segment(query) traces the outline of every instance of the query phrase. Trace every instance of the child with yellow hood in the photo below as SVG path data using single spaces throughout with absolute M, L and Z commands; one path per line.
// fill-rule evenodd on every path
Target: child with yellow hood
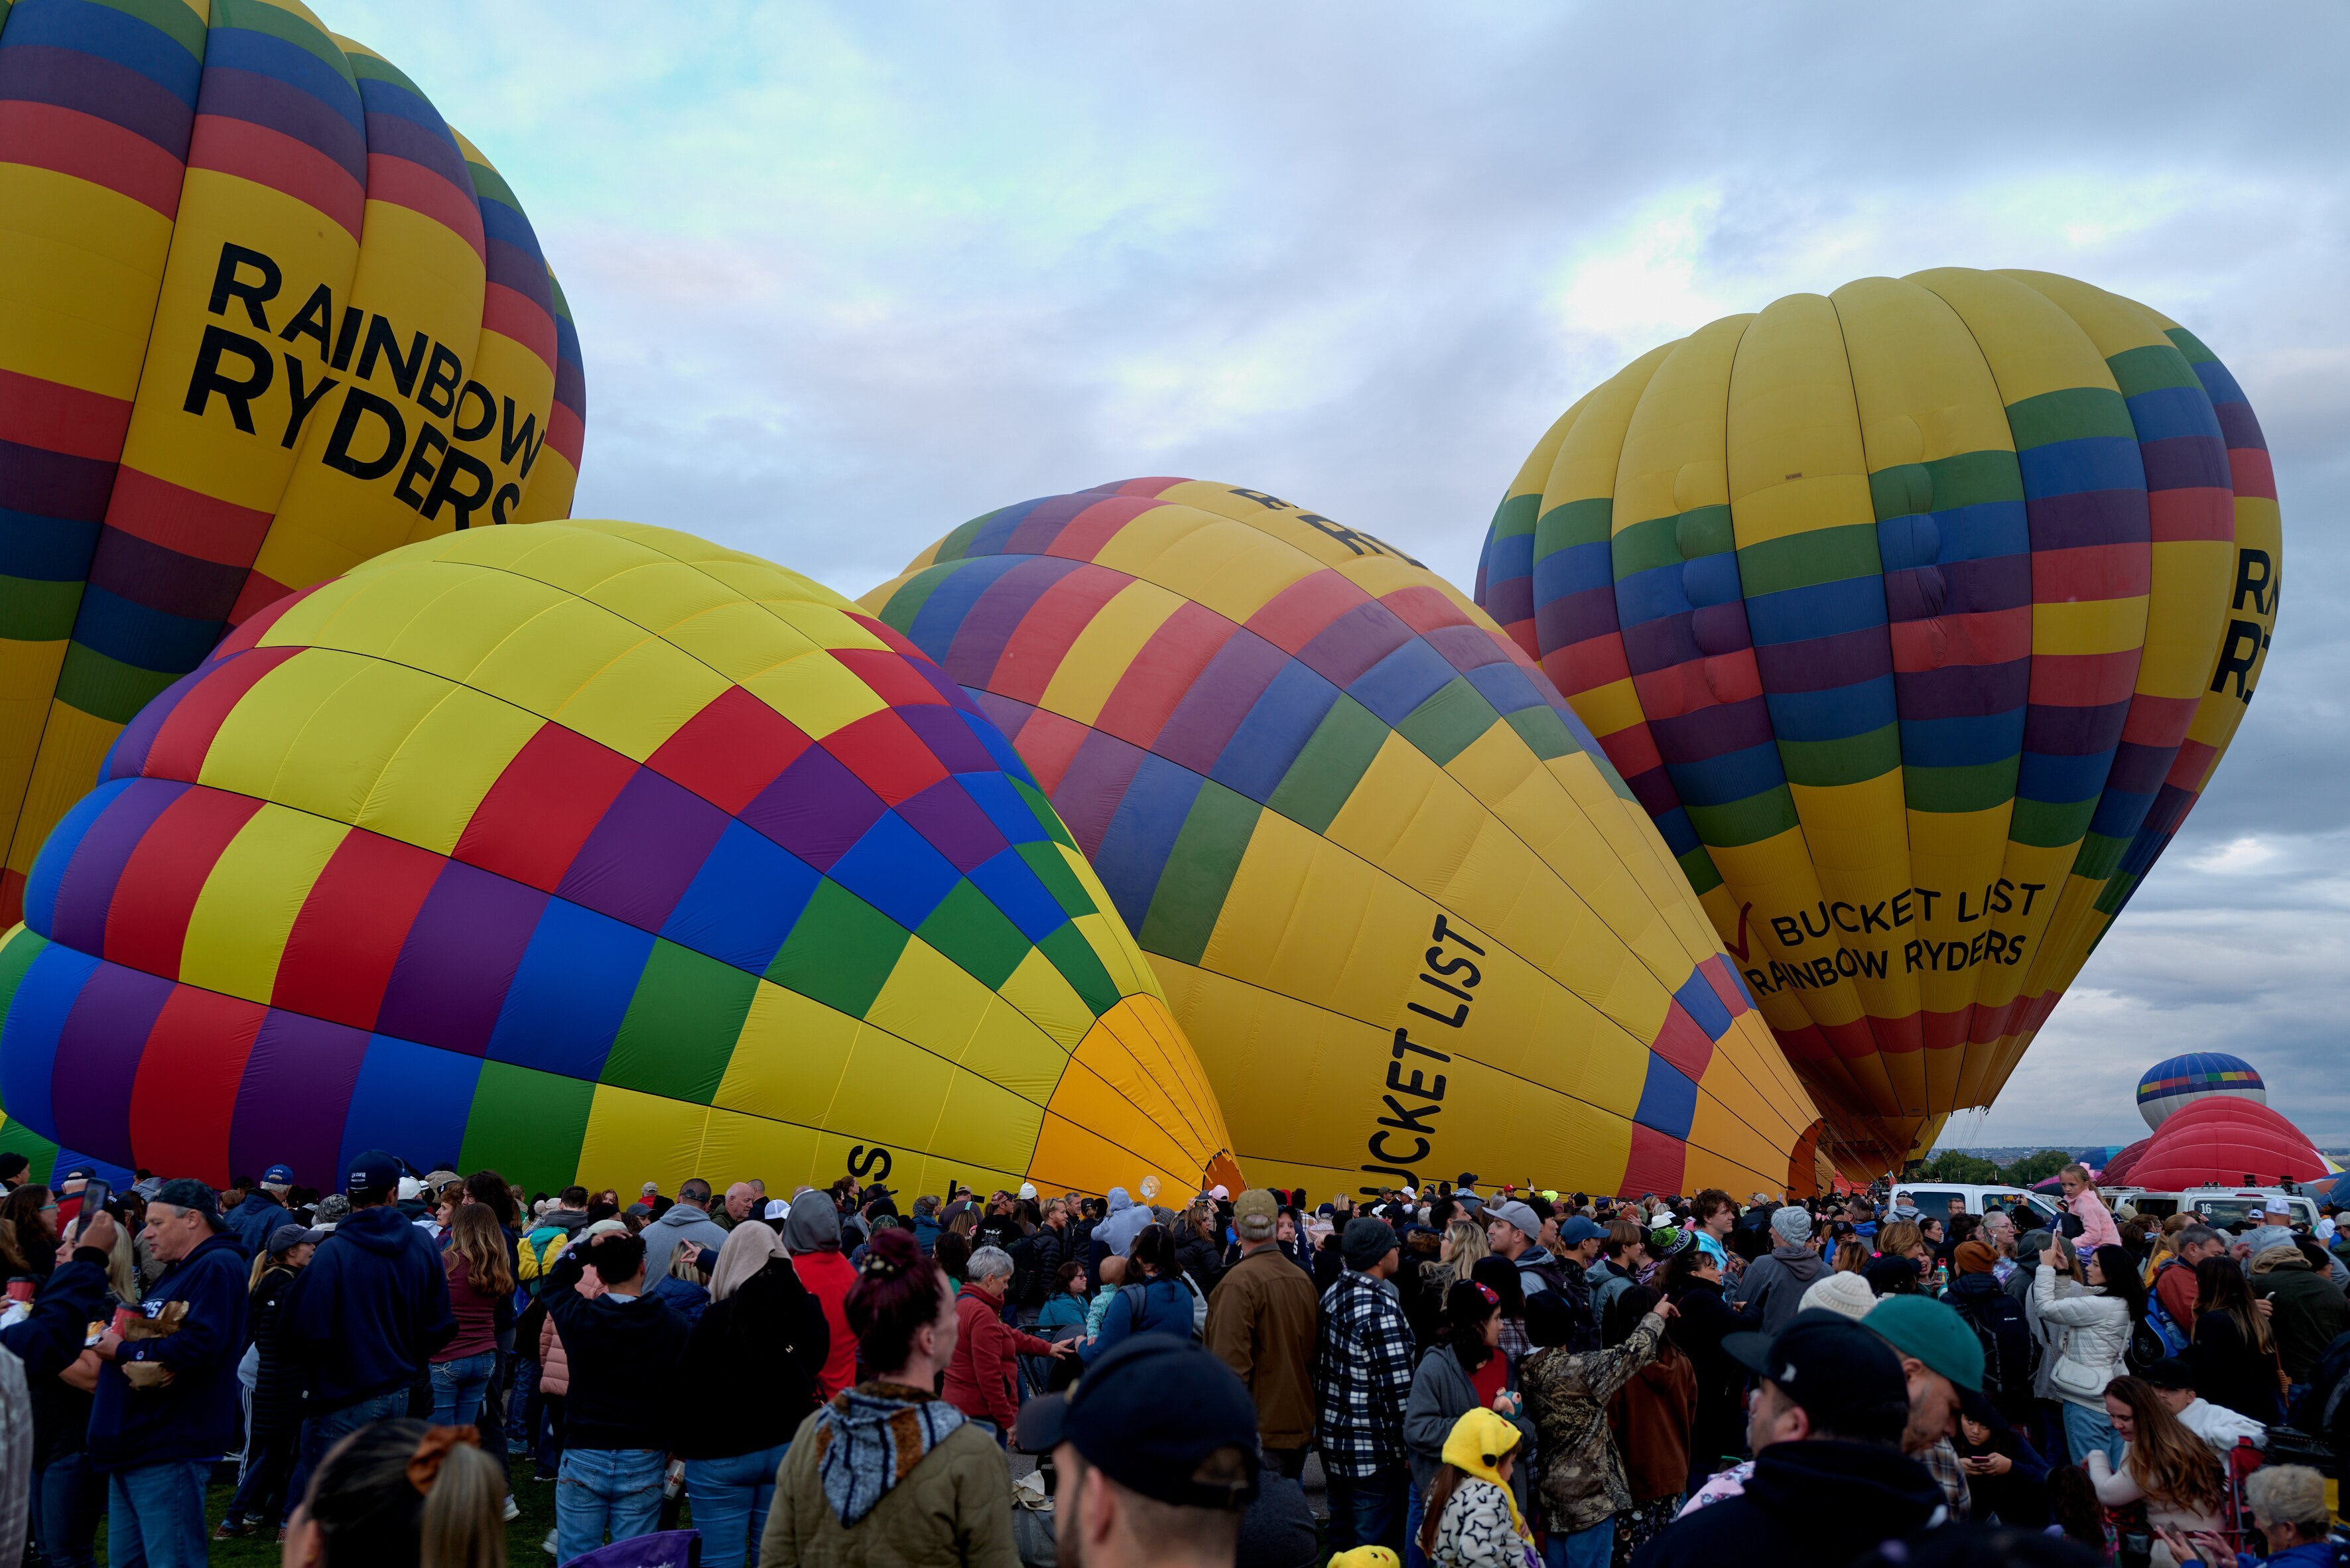
M 1430 1487 L 1418 1544 L 1436 1568 L 1542 1568 L 1529 1527 L 1518 1509 L 1509 1486 L 1522 1434 L 1513 1423 L 1488 1407 L 1467 1410 L 1454 1425 L 1442 1450 L 1442 1462 Z

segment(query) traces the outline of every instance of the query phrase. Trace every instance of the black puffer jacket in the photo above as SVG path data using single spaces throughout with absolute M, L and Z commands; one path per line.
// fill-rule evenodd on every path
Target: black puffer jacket
M 252 1436 L 269 1438 L 296 1430 L 302 1419 L 302 1367 L 281 1335 L 282 1312 L 288 1295 L 300 1276 L 295 1269 L 276 1265 L 267 1270 L 248 1293 L 247 1325 L 258 1352 L 252 1407 Z
M 1834 1439 L 1774 1444 L 1759 1457 L 1742 1494 L 1702 1508 L 1669 1526 L 1633 1559 L 1633 1568 L 1708 1568 L 1732 1563 L 1742 1568 L 1838 1568 L 1886 1541 L 1902 1537 L 1927 1525 L 1945 1504 L 1941 1491 L 1925 1468 L 1893 1449 Z
M 670 1448 L 679 1457 L 694 1459 L 731 1458 L 785 1443 L 822 1399 L 816 1378 L 829 1356 L 829 1328 L 821 1303 L 804 1285 L 788 1259 L 776 1258 L 744 1281 L 729 1297 L 712 1302 L 695 1323 L 671 1386 Z

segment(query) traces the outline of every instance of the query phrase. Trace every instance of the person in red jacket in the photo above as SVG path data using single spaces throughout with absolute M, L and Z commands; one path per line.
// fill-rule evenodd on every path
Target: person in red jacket
M 1057 1355 L 1074 1353 L 1073 1344 L 1050 1342 L 1015 1329 L 1003 1321 L 1003 1297 L 1014 1267 L 1009 1254 L 998 1247 L 980 1247 L 969 1259 L 969 1278 L 957 1301 L 958 1333 L 954 1352 L 944 1379 L 943 1397 L 970 1417 L 994 1423 L 1001 1441 L 1013 1429 L 1020 1404 L 1014 1394 L 1017 1355 Z
M 782 1231 L 782 1241 L 801 1282 L 821 1306 L 829 1330 L 829 1351 L 817 1380 L 824 1398 L 828 1400 L 856 1382 L 857 1340 L 847 1321 L 845 1301 L 858 1273 L 841 1252 L 839 1216 L 828 1192 L 813 1189 L 802 1192 L 790 1202 Z

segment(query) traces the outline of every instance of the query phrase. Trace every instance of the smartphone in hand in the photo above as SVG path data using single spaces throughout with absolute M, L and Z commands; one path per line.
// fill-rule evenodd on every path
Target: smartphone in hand
M 78 1195 L 81 1205 L 74 1221 L 71 1238 L 78 1245 L 88 1231 L 97 1214 L 104 1210 L 111 1197 L 110 1185 L 102 1179 L 88 1179 Z

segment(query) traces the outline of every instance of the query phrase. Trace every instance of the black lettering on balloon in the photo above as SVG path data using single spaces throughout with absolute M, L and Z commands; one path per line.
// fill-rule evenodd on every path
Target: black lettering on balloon
M 480 382 L 468 379 L 457 397 L 455 418 L 450 434 L 457 441 L 473 441 L 487 434 L 495 428 L 497 417 L 496 400 Z M 480 410 L 478 419 L 468 412 L 469 400 L 478 399 Z
M 333 317 L 333 304 L 329 286 L 322 282 L 315 289 L 300 309 L 279 332 L 280 338 L 290 343 L 302 337 L 311 337 L 317 340 L 318 357 L 324 360 L 330 352 L 328 332 Z
M 509 522 L 511 512 L 522 500 L 522 492 L 519 486 L 510 483 L 499 487 L 492 502 L 493 524 L 504 524 Z
M 390 321 L 379 314 L 370 317 L 356 374 L 360 380 L 371 379 L 379 358 L 389 366 L 393 384 L 402 397 L 412 397 L 425 358 L 429 339 L 421 330 L 413 334 L 409 347 L 403 354 Z
M 275 380 L 275 357 L 265 346 L 236 332 L 208 323 L 202 338 L 183 404 L 184 411 L 203 417 L 215 393 L 223 398 L 237 428 L 244 433 L 255 433 L 250 406 Z M 224 369 L 224 356 L 243 359 L 247 373 L 240 379 Z
M 265 333 L 270 329 L 263 306 L 278 293 L 283 286 L 282 271 L 268 254 L 229 242 L 224 242 L 208 302 L 209 314 L 225 317 L 227 302 L 233 297 L 242 302 L 253 327 Z M 244 269 L 250 267 L 258 276 L 249 283 L 241 276 Z
M 2236 580 L 2230 609 L 2241 610 L 2249 596 L 2256 613 L 2266 615 L 2273 613 L 2273 570 L 2272 559 L 2265 551 L 2246 547 L 2239 551 Z
M 322 374 L 315 386 L 305 387 L 305 359 L 288 351 L 282 356 L 286 366 L 292 404 L 281 441 L 281 447 L 291 451 L 310 411 L 328 390 L 339 384 L 337 377 Z
M 421 428 L 413 449 L 394 489 L 395 498 L 421 512 L 426 498 L 413 488 L 418 481 L 434 476 L 434 458 L 452 450 L 448 438 L 436 427 L 428 424 Z
M 495 478 L 488 464 L 453 446 L 448 450 L 419 511 L 427 521 L 436 521 L 443 505 L 454 506 L 456 514 L 452 527 L 463 530 L 471 526 L 472 514 L 490 497 Z M 458 487 L 460 481 L 470 482 L 470 487 L 461 493 Z
M 408 444 L 405 421 L 397 407 L 389 400 L 357 386 L 348 387 L 320 462 L 360 480 L 374 480 L 388 474 L 399 462 Z M 360 440 L 364 421 L 373 420 L 383 446 L 374 456 L 359 457 L 352 449 Z
M 525 416 L 518 432 L 515 426 L 515 404 L 511 397 L 503 400 L 504 415 L 500 462 L 512 464 L 518 451 L 523 454 L 520 468 L 521 476 L 527 478 L 545 440 L 536 431 L 537 419 L 535 414 Z

